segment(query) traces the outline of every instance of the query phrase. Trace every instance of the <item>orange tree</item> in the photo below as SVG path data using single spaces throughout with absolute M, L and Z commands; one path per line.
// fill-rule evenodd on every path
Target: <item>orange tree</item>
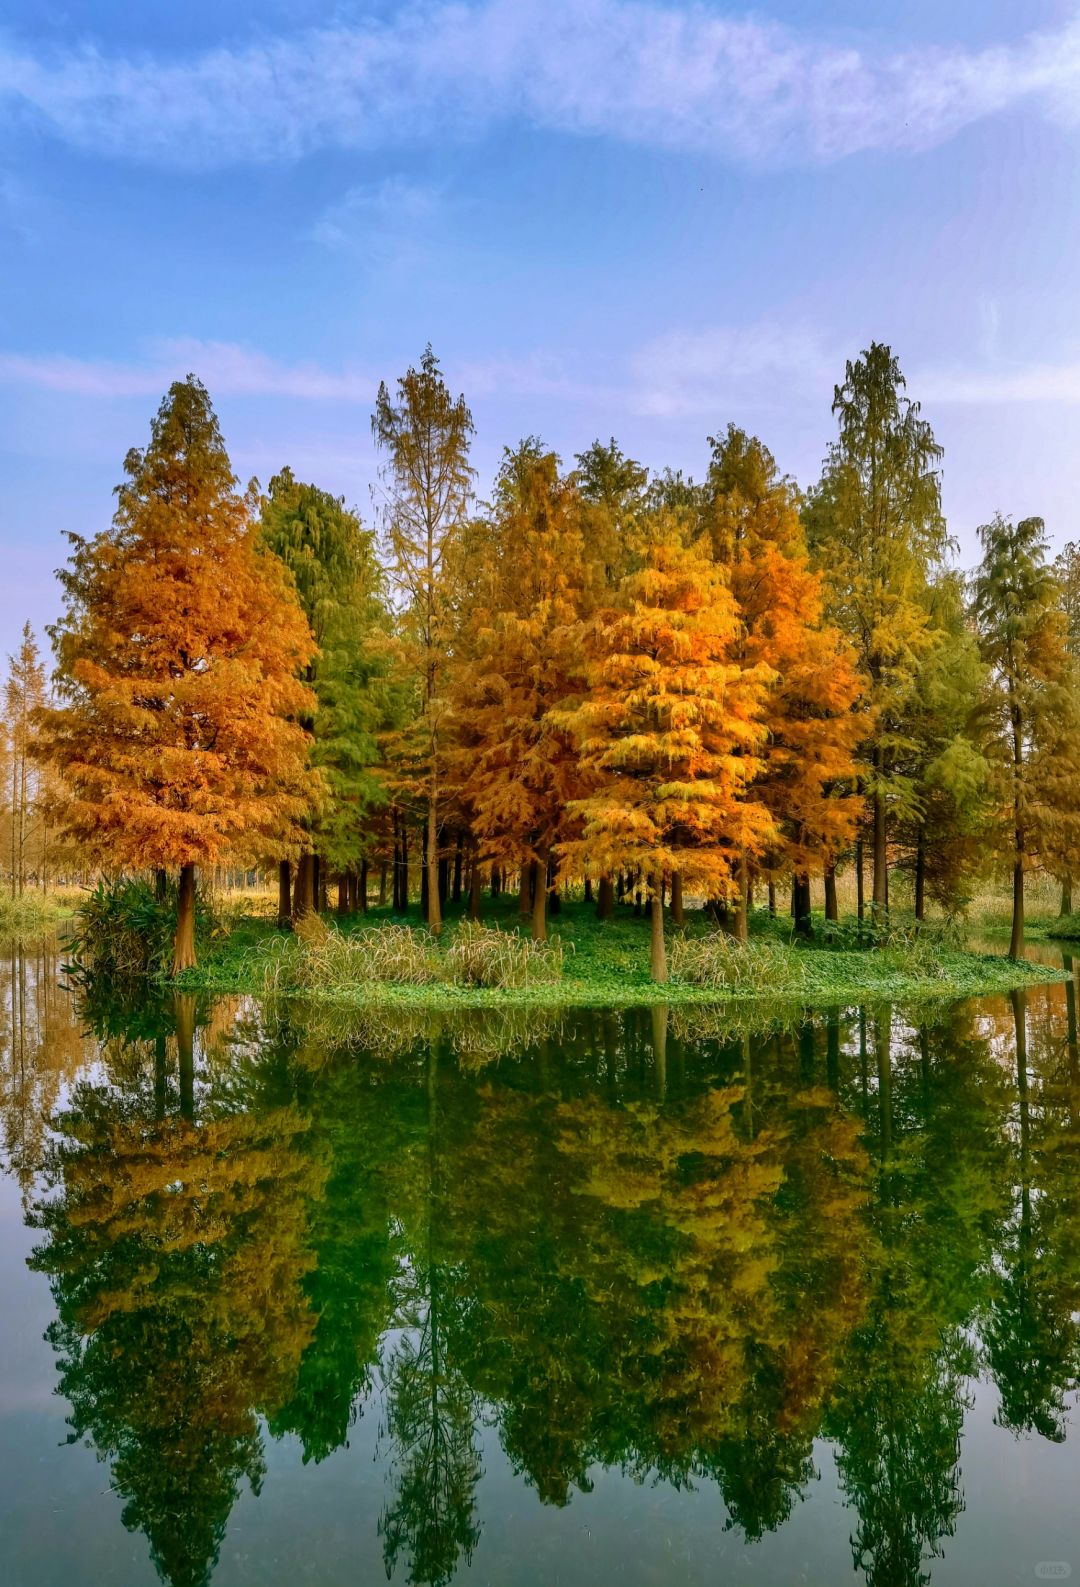
M 312 714 L 315 701 L 297 675 L 313 653 L 312 639 L 288 575 L 275 557 L 259 552 L 253 494 L 241 497 L 207 391 L 191 377 L 172 386 L 152 423 L 150 444 L 128 452 L 113 525 L 90 540 L 73 534 L 69 566 L 60 572 L 66 611 L 51 633 L 58 658 L 58 705 L 40 712 L 40 753 L 60 767 L 66 780 L 58 818 L 81 851 L 109 868 L 180 868 L 173 974 L 194 965 L 195 866 L 226 858 L 287 852 L 301 837 L 299 823 L 318 793 L 319 781 L 307 766 L 308 738 L 297 719 Z
M 796 486 L 779 474 L 771 454 L 760 441 L 731 425 L 723 437 L 712 440 L 713 455 L 705 489 L 704 526 L 715 560 L 727 569 L 744 629 L 738 653 L 746 664 L 766 664 L 775 673 L 763 707 L 768 733 L 754 795 L 770 810 L 777 827 L 764 863 L 771 876 L 792 875 L 799 919 L 809 916 L 809 875 L 824 871 L 829 881 L 837 854 L 851 838 L 862 802 L 853 794 L 857 771 L 853 752 L 869 730 L 868 714 L 856 710 L 862 691 L 852 652 L 837 629 L 823 618 L 822 577 L 810 569 Z M 737 935 L 745 935 L 751 871 L 740 855 Z M 827 913 L 835 916 L 835 888 L 827 886 Z
M 542 940 L 546 934 L 547 870 L 554 845 L 562 833 L 565 805 L 578 790 L 577 760 L 567 730 L 554 721 L 553 711 L 571 692 L 575 628 L 582 607 L 583 557 L 579 499 L 572 483 L 559 479 L 558 458 L 532 437 L 506 456 L 497 483 L 495 507 L 486 536 L 476 538 L 482 572 L 462 638 L 465 655 L 456 691 L 466 769 L 462 787 L 483 858 L 536 871 L 532 905 L 533 935 Z
M 675 512 L 657 511 L 635 531 L 633 566 L 618 583 L 612 605 L 598 611 L 585 627 L 585 688 L 576 707 L 556 714 L 576 735 L 582 772 L 590 781 L 590 791 L 569 804 L 582 823 L 580 835 L 561 845 L 568 859 L 601 875 L 627 869 L 647 875 L 652 925 L 651 974 L 656 981 L 667 980 L 661 902 L 663 884 L 678 875 L 718 899 L 731 896 L 733 862 L 739 854 L 760 854 L 774 827 L 767 809 L 747 792 L 761 765 L 764 699 L 773 674 L 767 664 L 743 665 L 737 654 L 742 632 L 737 606 L 724 574 L 702 544 L 685 544 L 683 519 Z

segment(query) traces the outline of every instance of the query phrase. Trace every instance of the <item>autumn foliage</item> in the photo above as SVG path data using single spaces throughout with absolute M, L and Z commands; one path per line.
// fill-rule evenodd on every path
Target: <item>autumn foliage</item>
M 195 866 L 287 849 L 298 839 L 298 822 L 317 794 L 318 784 L 307 763 L 308 737 L 297 720 L 314 706 L 297 673 L 313 653 L 310 632 L 280 561 L 258 550 L 252 499 L 240 495 L 205 389 L 194 379 L 174 385 L 155 418 L 148 448 L 128 453 L 113 526 L 90 540 L 72 535 L 73 556 L 61 576 L 66 610 L 54 633 L 61 684 L 61 700 L 40 714 L 40 750 L 63 768 L 66 788 L 57 816 L 83 853 L 114 869 L 178 869 L 182 876 L 175 968 L 192 963 L 191 906 Z
M 757 890 L 790 883 L 796 929 L 811 931 L 811 881 L 823 879 L 826 918 L 837 919 L 836 869 L 853 862 L 862 917 L 864 843 L 870 848 L 875 925 L 889 912 L 889 875 L 911 880 L 917 920 L 928 898 L 955 909 L 984 856 L 1013 870 L 1020 949 L 1024 868 L 1050 870 L 1069 896 L 1080 803 L 1073 767 L 1079 712 L 1076 548 L 1048 567 L 1039 519 L 987 527 L 985 567 L 970 584 L 945 561 L 952 545 L 940 510 L 939 447 L 889 348 L 876 343 L 848 365 L 832 406 L 839 425 L 818 485 L 805 497 L 760 440 L 732 424 L 713 438 L 705 477 L 649 472 L 611 442 L 596 441 L 568 466 L 536 436 L 505 450 L 490 502 L 476 501 L 468 403 L 450 392 L 432 350 L 376 398 L 372 434 L 382 461 L 375 530 L 340 498 L 282 468 L 264 499 L 255 483 L 241 494 L 205 390 L 193 377 L 172 387 L 153 423 L 149 445 L 128 455 L 112 528 L 72 543 L 56 645 L 56 696 L 31 708 L 46 794 L 20 794 L 27 726 L 13 727 L 12 831 L 41 812 L 81 861 L 112 871 L 178 871 L 180 903 L 174 971 L 192 965 L 195 867 L 278 862 L 281 925 L 327 905 L 332 880 L 340 913 L 366 910 L 374 871 L 380 902 L 405 915 L 419 875 L 420 914 L 435 935 L 450 903 L 478 919 L 485 894 L 516 889 L 522 925 L 541 941 L 569 889 L 595 898 L 600 921 L 626 896 L 651 917 L 652 975 L 666 979 L 665 914 L 680 928 L 686 899 L 746 938 Z

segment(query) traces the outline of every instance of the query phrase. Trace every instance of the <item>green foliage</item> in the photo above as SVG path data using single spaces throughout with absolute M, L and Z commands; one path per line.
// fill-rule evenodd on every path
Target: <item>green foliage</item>
M 176 915 L 177 886 L 170 880 L 162 897 L 145 879 L 117 876 L 100 878 L 76 908 L 76 921 L 69 945 L 71 966 L 78 979 L 129 981 L 135 977 L 165 978 L 171 964 Z M 205 943 L 222 930 L 219 907 L 208 889 L 199 889 L 196 901 L 196 934 Z

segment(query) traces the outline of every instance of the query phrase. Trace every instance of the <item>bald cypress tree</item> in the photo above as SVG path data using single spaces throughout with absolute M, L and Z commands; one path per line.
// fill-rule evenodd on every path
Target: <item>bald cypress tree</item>
M 847 362 L 844 381 L 835 388 L 833 407 L 840 431 L 826 458 L 821 480 L 810 496 L 805 517 L 811 553 L 826 582 L 829 614 L 855 647 L 872 726 L 864 747 L 861 782 L 870 806 L 873 836 L 873 899 L 875 914 L 886 913 L 889 819 L 915 810 L 915 791 L 902 766 L 911 741 L 905 717 L 914 696 L 920 661 L 933 642 L 926 587 L 950 546 L 941 510 L 938 466 L 942 453 L 917 403 L 909 398 L 898 361 L 887 345 L 874 342 L 857 360 Z
M 152 423 L 149 445 L 127 453 L 112 526 L 91 539 L 71 535 L 72 556 L 60 576 L 66 612 L 51 632 L 58 661 L 58 704 L 41 712 L 39 751 L 64 774 L 59 821 L 82 853 L 108 869 L 179 869 L 179 900 L 172 972 L 194 965 L 195 866 L 263 855 L 294 845 L 318 784 L 307 763 L 308 737 L 301 724 L 314 705 L 298 675 L 313 654 L 311 633 L 280 562 L 259 550 L 254 493 L 240 494 L 208 394 L 194 376 L 172 385 Z
M 992 766 L 994 810 L 991 832 L 996 851 L 1012 873 L 1013 907 L 1009 956 L 1021 958 L 1024 945 L 1025 876 L 1032 867 L 1052 868 L 1064 822 L 1073 821 L 1080 801 L 1080 721 L 1073 668 L 1066 647 L 1066 628 L 1058 584 L 1046 562 L 1047 542 L 1043 520 L 1034 516 L 1015 523 L 999 514 L 979 530 L 984 556 L 972 584 L 972 611 L 989 680 L 983 717 L 985 752 Z

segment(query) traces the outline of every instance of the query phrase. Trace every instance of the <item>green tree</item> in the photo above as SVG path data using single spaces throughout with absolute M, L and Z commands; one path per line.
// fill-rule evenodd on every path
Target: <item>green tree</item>
M 1075 821 L 1080 780 L 1080 721 L 1073 673 L 1065 642 L 1065 622 L 1056 581 L 1047 563 L 1044 521 L 1033 517 L 1015 523 L 999 515 L 979 530 L 984 556 L 973 581 L 971 607 L 989 677 L 983 720 L 985 753 L 991 765 L 994 809 L 991 832 L 997 854 L 1011 868 L 1013 903 L 1009 956 L 1021 958 L 1024 944 L 1024 887 L 1027 868 L 1040 865 L 1052 870 L 1063 823 Z
M 388 459 L 383 478 L 383 511 L 388 577 L 403 604 L 401 632 L 403 659 L 418 683 L 418 755 L 425 792 L 427 829 L 428 925 L 435 935 L 442 929 L 438 870 L 440 786 L 443 763 L 447 660 L 451 637 L 453 605 L 451 579 L 453 545 L 463 532 L 473 479 L 468 452 L 474 425 L 463 395 L 453 399 L 429 345 L 417 368 L 411 368 L 397 382 L 396 401 L 381 383 L 372 420 L 373 437 Z
M 938 465 L 942 452 L 917 403 L 909 398 L 898 361 L 888 346 L 874 342 L 857 360 L 847 362 L 843 383 L 835 388 L 833 411 L 839 422 L 839 436 L 829 449 L 822 477 L 807 504 L 806 521 L 810 550 L 827 583 L 830 614 L 852 643 L 865 681 L 864 700 L 871 715 L 861 782 L 871 806 L 873 839 L 873 903 L 876 914 L 885 914 L 888 906 L 887 868 L 890 816 L 914 809 L 914 791 L 901 763 L 910 740 L 905 717 L 914 692 L 921 660 L 933 640 L 925 593 L 927 581 L 945 557 L 950 545 L 941 511 Z
M 299 483 L 287 467 L 272 479 L 261 517 L 263 541 L 289 569 L 318 650 L 303 676 L 315 695 L 316 709 L 305 725 L 313 735 L 312 757 L 326 780 L 326 800 L 311 826 L 311 844 L 322 860 L 343 874 L 359 863 L 366 850 L 365 816 L 386 797 L 376 769 L 380 756 L 377 734 L 384 721 L 385 642 L 380 643 L 386 616 L 379 599 L 380 574 L 375 559 L 373 537 L 340 499 L 312 484 Z M 294 912 L 299 915 L 315 907 L 311 854 L 302 855 L 297 870 Z
M 4 686 L 4 715 L 3 726 L 7 755 L 7 793 L 9 801 L 9 883 L 12 897 L 24 893 L 29 849 L 42 819 L 40 795 L 43 772 L 34 762 L 31 755 L 35 716 L 46 700 L 46 680 L 32 628 L 28 622 L 24 626 L 18 651 L 8 658 L 8 673 Z

